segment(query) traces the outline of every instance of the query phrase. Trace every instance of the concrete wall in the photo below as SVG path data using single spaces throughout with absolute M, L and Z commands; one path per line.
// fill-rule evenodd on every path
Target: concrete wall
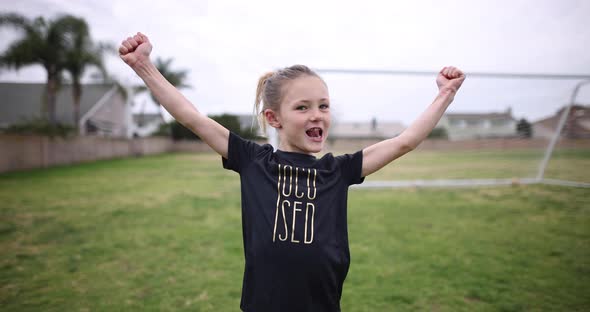
M 167 138 L 148 138 L 124 139 L 88 136 L 75 137 L 66 139 L 35 136 L 6 135 L 0 133 L 0 172 L 4 172 L 38 168 L 44 168 L 59 165 L 72 164 L 103 159 L 148 155 L 177 151 L 188 152 L 197 152 L 212 151 L 207 145 L 201 142 L 175 142 Z
M 193 141 L 175 142 L 167 138 L 148 138 L 122 139 L 88 136 L 83 136 L 65 139 L 34 136 L 6 135 L 0 133 L 0 173 L 4 172 L 46 167 L 92 161 L 102 159 L 148 155 L 172 152 L 212 152 L 211 148 L 201 141 Z M 450 141 L 444 140 L 427 140 L 419 146 L 418 150 L 467 150 L 490 149 L 498 150 L 507 149 L 546 149 L 549 140 L 535 139 L 487 139 L 484 140 Z M 378 142 L 377 140 L 338 140 L 327 143 L 327 151 L 337 154 L 354 152 Z M 590 139 L 562 139 L 557 143 L 557 148 L 590 148 Z

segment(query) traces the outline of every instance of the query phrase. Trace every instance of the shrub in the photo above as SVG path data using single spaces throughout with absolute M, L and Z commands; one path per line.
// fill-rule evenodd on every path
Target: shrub
M 428 136 L 427 138 L 432 139 L 448 139 L 448 134 L 445 128 L 439 127 L 435 128 L 434 128 Z
M 54 137 L 58 136 L 63 138 L 72 136 L 77 135 L 77 129 L 71 125 L 61 124 L 50 124 L 47 120 L 41 119 L 34 119 L 30 120 L 26 120 L 9 126 L 1 130 L 2 133 L 14 134 L 27 135 L 38 135 L 45 136 Z

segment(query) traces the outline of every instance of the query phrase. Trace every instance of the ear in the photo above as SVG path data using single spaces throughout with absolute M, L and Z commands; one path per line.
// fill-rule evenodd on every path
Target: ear
M 264 116 L 266 120 L 267 124 L 268 124 L 273 127 L 278 129 L 282 127 L 277 113 L 271 109 L 266 109 L 264 112 Z

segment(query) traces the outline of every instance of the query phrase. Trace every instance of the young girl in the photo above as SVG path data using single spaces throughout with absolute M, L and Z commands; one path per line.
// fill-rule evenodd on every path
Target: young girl
M 330 100 L 326 84 L 318 75 L 305 66 L 297 65 L 266 74 L 258 82 L 255 105 L 262 126 L 269 125 L 277 129 L 280 142 L 276 153 L 270 145 L 259 145 L 241 138 L 201 113 L 159 73 L 149 59 L 152 47 L 146 35 L 140 33 L 124 40 L 119 48 L 120 56 L 143 80 L 152 93 L 174 118 L 199 136 L 222 157 L 223 167 L 240 173 L 241 184 L 242 216 L 245 268 L 240 308 L 244 311 L 339 311 L 342 286 L 348 271 L 350 260 L 347 230 L 347 193 L 349 185 L 362 183 L 365 177 L 417 147 L 427 136 L 438 122 L 466 77 L 458 68 L 443 67 L 436 80 L 440 92 L 431 105 L 399 136 L 375 144 L 355 153 L 335 157 L 329 153 L 318 159 L 312 155 L 323 149 L 330 127 Z

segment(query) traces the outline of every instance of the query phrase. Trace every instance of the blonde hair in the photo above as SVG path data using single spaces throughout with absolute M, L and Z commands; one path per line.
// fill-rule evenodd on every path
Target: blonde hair
M 320 78 L 319 75 L 305 65 L 294 65 L 273 72 L 269 72 L 260 77 L 258 83 L 256 91 L 256 96 L 254 106 L 254 115 L 257 117 L 259 125 L 264 133 L 266 130 L 266 120 L 263 114 L 265 110 L 270 108 L 274 111 L 278 112 L 280 108 L 280 104 L 282 100 L 284 88 L 287 83 L 300 77 L 307 76 L 312 76 Z

